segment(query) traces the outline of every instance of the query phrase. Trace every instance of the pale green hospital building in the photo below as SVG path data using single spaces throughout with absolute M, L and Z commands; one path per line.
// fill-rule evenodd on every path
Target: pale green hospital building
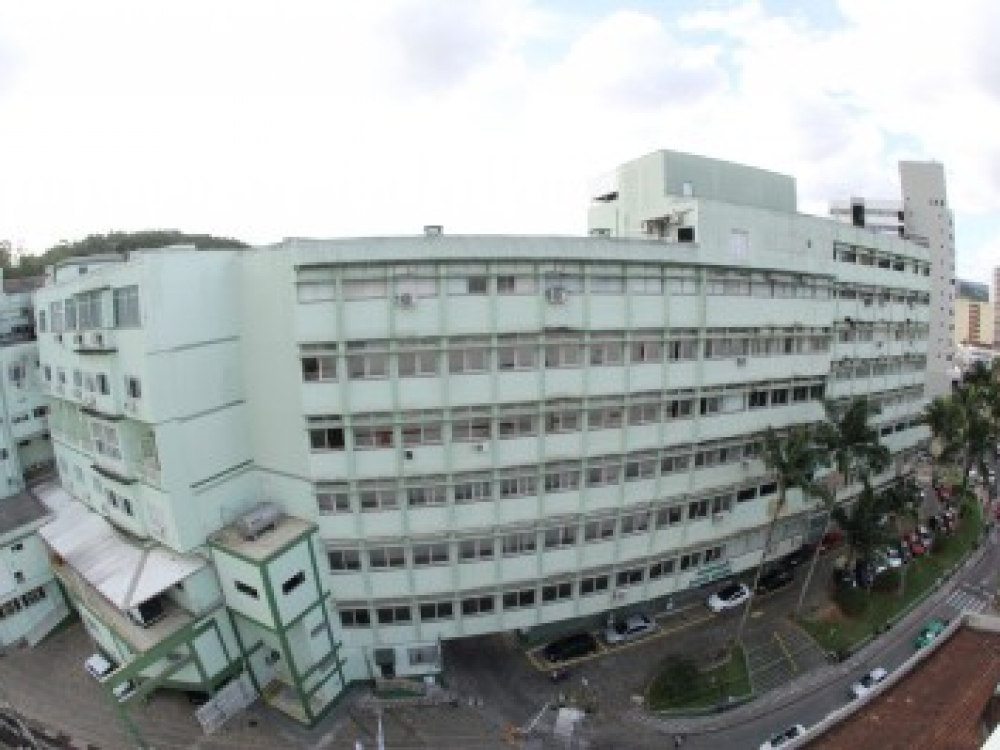
M 797 212 L 795 181 L 784 174 L 663 150 L 622 165 L 594 191 L 586 237 L 454 236 L 435 226 L 417 236 L 329 240 L 296 239 L 240 251 L 202 251 L 181 247 L 64 261 L 34 294 L 40 391 L 44 391 L 59 482 L 39 490 L 51 519 L 39 530 L 59 581 L 99 648 L 122 665 L 112 682 L 138 681 L 138 694 L 160 688 L 213 690 L 242 678 L 272 706 L 313 725 L 352 681 L 437 674 L 444 640 L 505 631 L 592 627 L 624 608 L 657 611 L 705 593 L 699 587 L 755 567 L 761 560 L 765 525 L 778 507 L 776 482 L 759 457 L 764 432 L 824 420 L 824 403 L 864 395 L 879 405 L 878 428 L 895 461 L 880 483 L 904 471 L 929 434 L 919 417 L 924 407 L 931 297 L 927 246 Z M 771 558 L 788 553 L 818 531 L 812 504 L 792 490 L 777 527 Z

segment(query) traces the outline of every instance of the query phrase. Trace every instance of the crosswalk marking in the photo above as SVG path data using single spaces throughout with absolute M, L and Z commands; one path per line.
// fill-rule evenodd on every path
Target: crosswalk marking
M 959 611 L 981 612 L 987 607 L 987 601 L 972 593 L 961 590 L 956 590 L 949 595 L 946 601 L 949 606 Z

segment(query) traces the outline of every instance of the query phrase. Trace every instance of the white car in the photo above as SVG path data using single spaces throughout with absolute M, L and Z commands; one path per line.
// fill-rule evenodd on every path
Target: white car
M 888 671 L 884 668 L 880 667 L 876 667 L 851 686 L 851 691 L 855 698 L 861 698 L 869 693 L 888 676 Z
M 806 732 L 805 728 L 802 724 L 797 724 L 771 737 L 760 746 L 760 750 L 775 750 L 803 736 Z
M 652 618 L 644 614 L 634 614 L 623 620 L 614 621 L 605 631 L 605 638 L 608 644 L 622 643 L 640 638 L 656 631 L 658 626 Z
M 898 549 L 894 547 L 888 547 L 883 550 L 883 558 L 888 564 L 889 568 L 900 568 L 903 564 L 903 559 Z
M 118 667 L 102 654 L 96 653 L 85 660 L 84 665 L 85 670 L 100 682 L 104 682 Z M 130 680 L 116 686 L 113 690 L 114 695 L 119 701 L 123 701 L 134 691 L 135 687 L 134 683 Z
M 751 596 L 751 590 L 745 584 L 739 583 L 733 583 L 723 588 L 711 596 L 707 601 L 707 605 L 713 612 L 717 613 L 737 607 L 746 602 Z

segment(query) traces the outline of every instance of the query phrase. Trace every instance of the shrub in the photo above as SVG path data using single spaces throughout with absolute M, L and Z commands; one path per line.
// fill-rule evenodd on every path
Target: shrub
M 932 554 L 939 554 L 945 552 L 948 548 L 950 544 L 950 537 L 944 534 L 938 534 L 934 539 L 932 545 Z
M 651 691 L 655 697 L 669 702 L 681 700 L 688 697 L 698 695 L 703 689 L 703 677 L 696 664 L 692 659 L 674 655 L 668 658 L 663 666 L 663 670 L 653 683 Z
M 875 578 L 872 589 L 880 593 L 890 593 L 898 591 L 901 581 L 901 575 L 899 569 L 890 569 L 885 571 L 880 575 Z
M 837 589 L 835 596 L 835 600 L 841 611 L 846 617 L 857 617 L 861 615 L 866 611 L 869 604 L 869 597 L 867 592 L 863 588 L 846 587 Z

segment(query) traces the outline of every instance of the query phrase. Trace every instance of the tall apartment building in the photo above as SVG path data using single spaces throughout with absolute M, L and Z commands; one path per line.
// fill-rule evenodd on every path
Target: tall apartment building
M 990 301 L 990 289 L 988 284 L 958 280 L 956 286 L 957 291 L 955 303 L 955 332 L 954 345 L 992 348 L 994 335 L 993 313 Z
M 314 722 L 349 681 L 437 673 L 441 640 L 556 624 L 574 628 L 624 609 L 652 609 L 703 596 L 698 587 L 757 566 L 763 557 L 764 528 L 782 506 L 770 558 L 792 551 L 815 529 L 813 503 L 794 489 L 780 507 L 775 479 L 759 458 L 764 432 L 824 420 L 824 399 L 843 404 L 862 394 L 881 406 L 877 428 L 898 462 L 880 481 L 895 474 L 928 436 L 921 423 L 930 315 L 929 251 L 916 243 L 797 213 L 794 179 L 765 171 L 672 152 L 658 152 L 617 169 L 590 208 L 590 237 L 461 237 L 430 227 L 421 237 L 288 241 L 245 251 L 160 250 L 80 270 L 67 261 L 36 298 L 49 326 L 39 332 L 43 376 L 53 400 L 51 426 L 60 475 L 70 499 L 44 535 L 64 562 L 57 570 L 92 635 L 143 687 L 217 686 L 241 671 L 267 700 L 303 721 Z M 85 527 L 107 543 L 107 530 L 142 553 L 124 576 L 138 585 L 106 584 L 74 550 Z
M 955 375 L 954 360 L 955 318 L 955 249 L 953 214 L 948 207 L 944 166 L 936 162 L 901 161 L 900 166 L 901 201 L 856 198 L 831 203 L 830 213 L 836 220 L 881 234 L 894 234 L 926 247 L 930 252 L 930 269 L 932 301 L 928 358 L 928 395 L 933 398 L 950 392 Z
M 48 433 L 47 403 L 39 383 L 38 352 L 35 337 L 31 292 L 39 284 L 27 280 L 2 282 L 0 298 L 0 650 L 23 643 L 35 644 L 70 613 L 53 575 L 45 548 L 37 534 L 38 528 L 50 519 L 47 509 L 27 487 L 26 480 L 52 470 L 52 451 Z

